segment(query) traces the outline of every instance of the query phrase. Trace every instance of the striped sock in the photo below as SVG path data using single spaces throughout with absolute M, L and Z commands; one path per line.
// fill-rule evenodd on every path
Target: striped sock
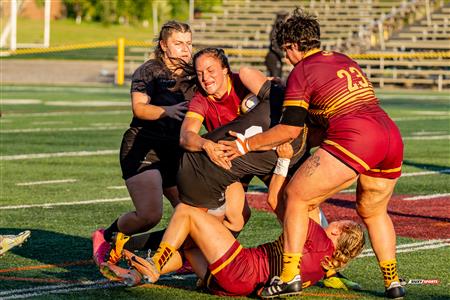
M 399 279 L 397 271 L 397 264 L 396 259 L 390 259 L 392 260 L 388 260 L 379 262 L 380 268 L 383 274 L 385 287 L 389 287 L 392 282 L 395 281 L 399 282 Z
M 162 269 L 167 262 L 176 250 L 175 247 L 172 246 L 166 242 L 161 242 L 160 245 L 155 254 L 152 258 L 159 272 L 161 272 Z
M 280 277 L 283 282 L 288 282 L 292 280 L 296 275 L 300 274 L 300 264 L 302 256 L 302 254 L 300 253 L 283 253 L 283 268 Z

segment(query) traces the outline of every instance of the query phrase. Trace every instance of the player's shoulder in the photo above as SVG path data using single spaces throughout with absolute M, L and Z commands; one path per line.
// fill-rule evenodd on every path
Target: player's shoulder
M 164 74 L 165 76 L 168 70 L 164 63 L 161 60 L 157 59 L 149 59 L 138 67 L 135 71 L 133 75 L 134 78 L 137 77 L 144 79 L 145 78 L 154 78 Z

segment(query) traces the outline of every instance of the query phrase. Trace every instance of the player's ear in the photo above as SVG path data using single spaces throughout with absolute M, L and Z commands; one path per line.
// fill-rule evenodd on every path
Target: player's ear
M 160 40 L 159 42 L 160 46 L 164 53 L 165 52 L 167 51 L 167 45 L 165 41 L 164 40 Z

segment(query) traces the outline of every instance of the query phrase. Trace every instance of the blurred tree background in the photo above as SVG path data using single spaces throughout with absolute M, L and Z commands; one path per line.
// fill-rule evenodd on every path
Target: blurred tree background
M 189 16 L 189 0 L 93 0 L 62 0 L 65 5 L 68 18 L 73 18 L 79 23 L 86 21 L 100 22 L 106 25 L 111 24 L 142 24 L 146 27 L 152 21 L 153 7 L 155 5 L 157 9 L 159 22 L 164 22 L 170 19 L 176 19 L 182 21 L 188 20 Z M 198 0 L 194 2 L 195 11 L 204 12 L 212 11 L 213 7 L 221 5 L 222 0 Z

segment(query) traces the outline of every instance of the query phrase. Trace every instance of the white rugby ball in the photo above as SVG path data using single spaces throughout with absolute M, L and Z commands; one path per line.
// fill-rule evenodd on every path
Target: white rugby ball
M 246 113 L 252 110 L 260 101 L 256 95 L 252 93 L 250 93 L 242 100 L 241 105 L 241 112 L 245 114 Z

